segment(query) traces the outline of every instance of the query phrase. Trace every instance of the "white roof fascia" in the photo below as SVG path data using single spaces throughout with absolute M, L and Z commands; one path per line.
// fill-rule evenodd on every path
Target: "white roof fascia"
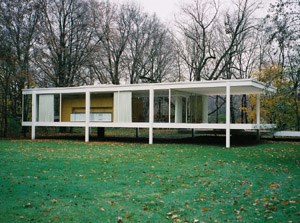
M 94 85 L 90 86 L 70 87 L 46 88 L 41 88 L 23 89 L 23 94 L 31 94 L 34 92 L 40 94 L 58 94 L 63 93 L 68 94 L 77 93 L 84 93 L 89 90 L 91 93 L 102 92 L 110 92 L 112 93 L 118 91 L 146 91 L 152 88 L 155 90 L 169 90 L 167 89 L 176 90 L 200 89 L 209 88 L 226 88 L 226 84 L 229 82 L 232 88 L 233 92 L 236 87 L 246 87 L 254 88 L 250 90 L 251 92 L 246 91 L 245 93 L 263 93 L 265 90 L 273 92 L 277 91 L 274 87 L 269 87 L 265 84 L 256 80 L 252 79 L 235 79 L 231 80 L 224 80 L 208 81 L 186 82 L 163 83 L 145 84 L 118 85 Z M 242 88 L 236 92 L 243 94 Z M 211 94 L 210 90 L 207 94 Z
M 254 87 L 262 89 L 263 91 L 262 93 L 266 91 L 274 93 L 277 91 L 277 88 L 273 87 L 274 86 L 269 86 L 266 84 L 262 82 L 260 82 L 254 79 L 252 82 L 253 82 L 253 85 Z

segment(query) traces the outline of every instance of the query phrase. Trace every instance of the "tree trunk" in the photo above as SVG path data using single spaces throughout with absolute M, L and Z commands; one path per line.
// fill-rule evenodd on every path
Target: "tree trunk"
M 3 137 L 7 137 L 8 127 L 8 111 L 7 113 L 8 107 L 8 100 L 6 96 L 5 96 L 3 109 L 4 113 L 3 111 L 4 118 L 3 123 L 4 121 L 3 130 Z
M 235 114 L 233 102 L 233 97 L 231 94 L 230 99 L 230 109 L 231 123 L 235 123 L 236 119 L 235 121 Z
M 219 97 L 217 94 L 216 99 L 216 104 L 217 108 L 216 113 L 216 123 L 219 123 L 219 106 L 218 108 L 219 101 Z
M 300 131 L 300 115 L 298 111 L 299 111 L 298 102 L 297 98 L 296 96 L 294 100 L 295 102 L 295 108 L 296 122 L 295 130 L 298 131 Z
M 247 113 L 246 109 L 243 108 L 247 108 L 247 96 L 244 94 L 242 97 L 242 101 L 241 108 L 242 106 L 241 113 L 241 123 L 248 123 L 248 120 Z

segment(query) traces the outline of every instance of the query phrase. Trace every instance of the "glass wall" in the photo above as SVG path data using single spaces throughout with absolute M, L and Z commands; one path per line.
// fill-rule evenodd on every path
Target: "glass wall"
M 132 122 L 149 122 L 149 91 L 133 91 L 132 94 Z
M 32 120 L 32 95 L 30 94 L 27 94 L 23 95 L 23 100 L 22 105 L 23 103 L 22 110 L 22 116 L 23 122 L 31 122 Z
M 165 123 L 169 122 L 169 90 L 155 90 L 154 93 L 154 122 L 161 122 Z M 174 113 L 172 113 L 170 119 L 171 117 L 171 120 L 174 115 Z M 173 105 L 171 103 L 171 107 L 172 106 L 174 107 L 174 103 Z

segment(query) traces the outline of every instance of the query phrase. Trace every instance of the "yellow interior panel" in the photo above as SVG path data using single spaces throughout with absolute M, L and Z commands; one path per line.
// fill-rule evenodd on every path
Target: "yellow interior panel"
M 70 120 L 70 115 L 73 113 L 85 113 L 85 95 L 83 94 L 79 94 L 77 95 L 63 95 L 62 100 L 62 122 L 69 122 Z M 103 94 L 91 94 L 91 104 L 90 111 L 91 113 L 106 112 L 114 114 L 113 113 L 113 94 L 111 93 L 107 93 Z

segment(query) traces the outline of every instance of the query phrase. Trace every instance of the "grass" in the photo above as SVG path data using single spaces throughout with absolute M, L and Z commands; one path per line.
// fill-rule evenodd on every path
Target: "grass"
M 34 141 L 20 140 L 0 141 L 0 155 L 1 159 L 0 170 L 0 222 L 138 222 L 298 222 L 300 218 L 299 205 L 300 193 L 299 189 L 300 181 L 300 143 L 267 142 L 254 146 L 226 149 L 219 146 L 208 146 L 188 144 L 160 144 L 150 145 L 139 143 L 127 143 L 99 142 L 85 143 L 77 141 L 55 140 L 40 140 Z

